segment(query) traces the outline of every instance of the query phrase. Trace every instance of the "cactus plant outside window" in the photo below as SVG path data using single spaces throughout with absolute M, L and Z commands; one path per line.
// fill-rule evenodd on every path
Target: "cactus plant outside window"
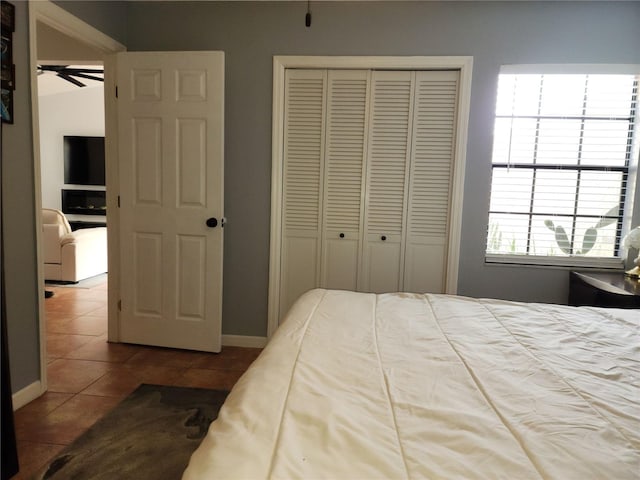
M 586 255 L 596 244 L 598 234 L 598 230 L 614 223 L 619 219 L 616 217 L 619 207 L 615 206 L 608 211 L 597 223 L 585 231 L 582 241 L 582 247 L 578 250 L 576 249 L 575 242 L 571 242 L 563 226 L 557 225 L 551 220 L 548 219 L 544 221 L 545 226 L 550 230 L 554 232 L 556 242 L 561 251 L 568 255 Z

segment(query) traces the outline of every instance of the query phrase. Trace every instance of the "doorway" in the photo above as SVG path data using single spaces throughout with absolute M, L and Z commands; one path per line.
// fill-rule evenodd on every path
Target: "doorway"
M 94 64 L 102 62 L 106 55 L 126 50 L 124 46 L 49 1 L 29 3 L 30 43 L 32 108 L 34 160 L 35 206 L 36 226 L 42 223 L 42 156 L 40 141 L 40 111 L 38 97 L 37 65 L 44 47 L 39 48 L 38 41 L 40 35 L 48 34 L 56 37 L 58 47 L 55 60 L 67 62 L 73 58 Z M 34 398 L 45 392 L 47 388 L 46 320 L 44 306 L 44 271 L 42 253 L 42 232 L 36 228 L 36 236 L 39 247 L 37 262 L 38 266 L 39 302 L 40 374 L 40 392 L 35 392 Z M 117 237 L 113 240 L 117 230 L 117 218 L 109 215 L 109 224 L 114 224 L 116 232 L 109 232 L 109 241 L 110 259 L 108 269 L 115 281 L 110 281 L 108 297 L 109 323 L 117 326 L 117 322 L 112 321 L 117 296 L 117 260 L 119 256 Z M 110 146 L 107 139 L 106 149 L 107 167 L 107 183 L 117 191 L 117 172 L 110 172 L 109 159 Z M 105 124 L 105 139 L 109 138 L 110 127 Z M 107 194 L 107 208 L 110 203 L 115 204 Z M 105 72 L 105 84 L 108 84 L 109 73 Z M 109 108 L 109 99 L 105 97 L 105 108 Z M 109 328 L 109 339 L 113 338 L 112 328 Z M 47 56 L 54 55 L 48 51 Z M 105 71 L 109 68 L 106 64 Z

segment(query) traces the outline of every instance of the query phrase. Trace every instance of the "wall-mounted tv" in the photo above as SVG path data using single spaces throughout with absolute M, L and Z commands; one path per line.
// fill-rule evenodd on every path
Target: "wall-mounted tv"
M 82 136 L 64 136 L 64 180 L 65 184 L 81 185 L 92 185 L 105 186 L 105 144 L 104 137 Z

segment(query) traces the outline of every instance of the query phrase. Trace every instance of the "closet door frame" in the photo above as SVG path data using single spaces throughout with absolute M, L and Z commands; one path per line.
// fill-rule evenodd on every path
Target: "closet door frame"
M 285 70 L 295 68 L 316 69 L 375 69 L 398 70 L 456 70 L 460 72 L 455 147 L 453 167 L 450 225 L 447 260 L 445 293 L 457 294 L 458 273 L 466 152 L 473 58 L 468 56 L 298 56 L 273 56 L 272 137 L 271 233 L 270 240 L 269 300 L 267 336 L 271 337 L 279 325 L 282 233 L 283 158 L 285 94 Z

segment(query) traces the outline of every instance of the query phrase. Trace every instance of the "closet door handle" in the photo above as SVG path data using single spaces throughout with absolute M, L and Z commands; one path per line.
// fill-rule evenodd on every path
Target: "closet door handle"
M 384 235 L 382 235 L 381 238 L 382 241 L 384 241 L 388 238 Z
M 216 218 L 212 217 L 206 220 L 206 223 L 207 227 L 211 228 L 215 228 L 218 224 L 218 220 Z
M 344 238 L 345 236 L 345 234 L 344 233 L 340 233 L 339 236 L 340 238 Z

